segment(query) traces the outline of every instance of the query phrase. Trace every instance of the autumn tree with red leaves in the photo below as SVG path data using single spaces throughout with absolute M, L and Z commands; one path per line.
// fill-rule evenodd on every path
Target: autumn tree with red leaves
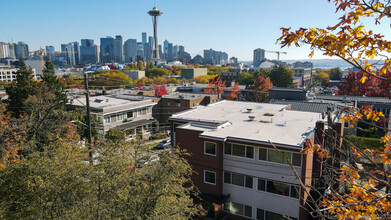
M 263 102 L 268 100 L 268 92 L 272 87 L 273 89 L 273 85 L 269 78 L 267 77 L 260 76 L 254 83 L 254 84 L 250 86 L 251 91 L 250 98 L 254 101 L 259 102 Z
M 370 97 L 390 97 L 391 86 L 389 82 L 380 79 L 369 75 L 363 83 L 361 80 L 364 75 L 362 71 L 356 71 L 358 72 L 351 71 L 344 81 L 344 85 L 338 87 L 339 91 L 339 95 L 360 96 L 364 95 Z M 391 76 L 389 72 L 382 75 L 382 77 L 391 80 Z
M 209 82 L 207 87 L 204 90 L 204 92 L 213 94 L 217 94 L 218 95 L 218 99 L 220 99 L 220 94 L 223 94 L 226 86 L 225 81 L 222 81 L 221 77 L 219 75 L 218 77 L 214 79 L 210 82 Z
M 155 84 L 153 89 L 155 92 L 155 96 L 161 96 L 166 95 L 168 91 L 166 87 L 166 84 L 161 84 L 160 82 L 156 82 L 156 84 Z
M 242 96 L 241 93 L 241 89 L 239 87 L 239 82 L 235 82 L 234 86 L 230 88 L 229 92 L 230 93 L 225 96 L 225 99 L 232 100 L 236 100 Z

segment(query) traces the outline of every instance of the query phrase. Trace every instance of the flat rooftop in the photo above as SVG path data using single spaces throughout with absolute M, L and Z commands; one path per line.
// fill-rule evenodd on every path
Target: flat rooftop
M 206 106 L 198 106 L 190 110 L 173 115 L 169 120 L 184 121 L 191 121 L 179 127 L 185 129 L 203 131 L 201 136 L 207 138 L 215 138 L 219 139 L 234 138 L 242 139 L 259 142 L 271 142 L 277 144 L 288 145 L 299 148 L 303 147 L 306 138 L 312 135 L 317 121 L 322 120 L 321 114 L 317 113 L 288 110 L 286 110 L 287 105 L 234 101 L 229 101 L 225 100 Z M 251 121 L 249 116 L 254 117 Z
M 157 104 L 153 102 L 154 97 L 139 96 L 129 95 L 119 95 L 115 96 L 109 95 L 103 95 L 101 96 L 93 96 L 89 98 L 90 105 L 92 111 L 96 112 L 107 113 L 112 113 L 130 109 L 153 105 Z M 86 106 L 86 101 L 85 96 L 79 98 L 73 99 L 71 105 L 82 107 Z
M 172 92 L 174 93 L 170 93 L 163 96 L 162 98 L 175 99 L 179 99 L 190 100 L 198 98 L 201 98 L 207 96 L 218 96 L 214 94 L 202 93 L 186 93 Z

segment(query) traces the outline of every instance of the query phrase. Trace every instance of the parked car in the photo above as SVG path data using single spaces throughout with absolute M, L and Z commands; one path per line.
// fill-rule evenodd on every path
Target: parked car
M 162 141 L 155 147 L 158 149 L 164 149 L 170 146 L 171 146 L 171 141 L 167 139 L 166 139 Z

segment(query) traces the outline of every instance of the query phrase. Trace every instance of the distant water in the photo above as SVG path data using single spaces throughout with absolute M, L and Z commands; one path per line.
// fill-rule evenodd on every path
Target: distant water
M 314 66 L 314 69 L 329 69 L 336 68 L 340 68 L 340 70 L 344 70 L 349 68 L 353 68 L 352 67 L 351 65 L 347 66 Z

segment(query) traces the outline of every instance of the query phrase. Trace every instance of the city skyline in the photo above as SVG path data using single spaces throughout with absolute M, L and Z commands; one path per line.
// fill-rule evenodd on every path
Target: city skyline
M 203 50 L 212 48 L 216 50 L 224 51 L 242 61 L 251 61 L 253 56 L 253 50 L 257 48 L 284 51 L 288 53 L 281 56 L 281 60 L 300 59 L 308 59 L 309 47 L 305 46 L 301 48 L 294 47 L 281 49 L 275 42 L 281 34 L 280 27 L 291 27 L 295 29 L 302 27 L 324 27 L 337 22 L 341 14 L 334 14 L 334 6 L 326 1 L 317 1 L 303 0 L 292 2 L 283 0 L 268 2 L 249 0 L 244 3 L 233 1 L 222 1 L 218 0 L 211 2 L 202 0 L 196 3 L 172 1 L 164 2 L 157 2 L 156 7 L 166 13 L 159 22 L 159 44 L 163 46 L 163 41 L 167 39 L 185 47 L 192 56 L 203 54 Z M 148 36 L 154 35 L 150 17 L 147 13 L 154 5 L 153 1 L 132 2 L 117 0 L 110 4 L 122 9 L 108 11 L 106 1 L 96 1 L 92 4 L 85 2 L 69 1 L 70 4 L 75 3 L 76 7 L 70 17 L 69 12 L 61 9 L 62 5 L 58 2 L 46 1 L 32 2 L 24 0 L 18 2 L 18 5 L 23 5 L 17 13 L 7 10 L 0 14 L 0 23 L 3 28 L 0 32 L 0 41 L 9 42 L 23 41 L 30 45 L 30 50 L 36 50 L 40 47 L 53 46 L 58 50 L 63 43 L 78 41 L 82 39 L 91 39 L 98 43 L 101 37 L 121 35 L 124 42 L 128 39 L 136 39 L 141 42 L 141 32 L 146 32 Z M 389 24 L 385 23 L 379 26 L 364 22 L 365 25 L 377 32 L 390 37 Z M 269 59 L 277 59 L 276 54 L 266 52 L 265 57 Z M 3 2 L 4 8 L 16 6 L 10 2 Z M 316 52 L 314 58 L 327 58 Z M 31 13 L 31 11 L 43 11 L 46 13 Z

